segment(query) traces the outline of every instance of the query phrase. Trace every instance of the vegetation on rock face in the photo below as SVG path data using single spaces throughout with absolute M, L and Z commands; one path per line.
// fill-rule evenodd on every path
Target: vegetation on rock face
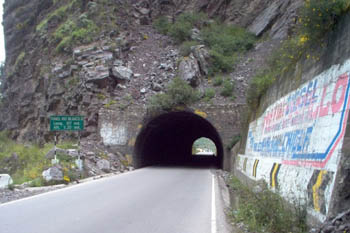
M 41 20 L 36 27 L 37 34 L 49 39 L 50 47 L 55 47 L 55 52 L 71 52 L 72 47 L 93 42 L 101 30 L 111 30 L 118 31 L 117 28 L 115 16 L 111 14 L 109 17 L 106 17 L 106 9 L 112 10 L 116 8 L 110 1 L 101 0 L 87 3 L 81 0 L 67 1 L 69 0 L 64 0 L 62 1 L 54 1 L 53 8 L 57 8 Z
M 252 48 L 255 42 L 255 37 L 243 29 L 236 26 L 226 25 L 218 21 L 210 20 L 208 18 L 205 14 L 185 13 L 180 15 L 172 25 L 166 17 L 161 17 L 156 20 L 153 25 L 159 32 L 171 36 L 179 44 L 181 44 L 181 53 L 185 56 L 189 54 L 191 46 L 201 43 L 208 47 L 211 58 L 211 66 L 209 72 L 212 75 L 218 72 L 228 72 L 232 71 L 239 55 Z M 193 34 L 193 29 L 201 30 L 197 36 L 197 40 Z
M 283 76 L 287 72 L 293 70 L 300 59 L 310 59 L 317 62 L 320 59 L 318 54 L 314 51 L 319 47 L 325 46 L 324 39 L 327 33 L 334 30 L 342 17 L 350 11 L 350 0 L 306 0 L 300 11 L 300 15 L 296 26 L 294 35 L 284 41 L 280 47 L 273 54 L 269 59 L 268 67 L 263 70 L 254 77 L 249 88 L 247 100 L 252 109 L 256 108 L 260 99 L 274 82 Z
M 152 97 L 148 105 L 148 110 L 153 111 L 165 110 L 167 111 L 171 110 L 177 106 L 188 105 L 193 103 L 199 100 L 199 96 L 198 92 L 194 90 L 191 86 L 187 84 L 187 82 L 179 78 L 175 78 L 167 87 L 166 93 L 157 94 Z
M 255 191 L 241 183 L 237 178 L 232 177 L 229 184 L 230 188 L 238 200 L 238 204 L 237 209 L 233 210 L 231 216 L 238 222 L 244 222 L 251 232 L 257 232 L 286 233 L 302 233 L 307 232 L 306 217 L 306 207 L 305 207 L 299 203 L 294 204 L 295 208 L 292 212 L 289 205 L 284 201 L 280 195 L 269 190 L 266 183 L 260 183 L 257 187 Z

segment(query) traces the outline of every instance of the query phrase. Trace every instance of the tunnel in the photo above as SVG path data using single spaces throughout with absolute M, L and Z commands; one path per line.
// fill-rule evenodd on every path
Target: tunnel
M 135 168 L 139 168 L 156 165 L 173 165 L 196 166 L 214 166 L 217 168 L 222 168 L 223 158 L 223 147 L 221 139 L 216 129 L 209 121 L 202 117 L 191 112 L 182 111 L 180 112 L 172 112 L 162 114 L 147 121 L 141 130 L 137 137 L 135 144 L 133 158 L 134 156 L 134 164 Z M 195 141 L 203 137 L 208 138 L 215 144 L 217 151 L 216 156 L 201 156 L 192 154 L 192 146 Z

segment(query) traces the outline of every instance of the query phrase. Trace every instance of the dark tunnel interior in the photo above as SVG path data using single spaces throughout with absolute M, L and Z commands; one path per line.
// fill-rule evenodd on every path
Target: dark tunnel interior
M 222 168 L 223 152 L 223 148 L 221 139 L 217 131 L 210 122 L 200 116 L 190 112 L 173 112 L 160 115 L 148 121 L 141 130 L 136 140 L 134 152 L 134 167 L 139 168 L 155 165 L 167 165 L 214 166 L 218 168 Z M 192 146 L 195 141 L 201 137 L 205 137 L 213 141 L 217 150 L 217 156 L 206 156 L 192 155 Z

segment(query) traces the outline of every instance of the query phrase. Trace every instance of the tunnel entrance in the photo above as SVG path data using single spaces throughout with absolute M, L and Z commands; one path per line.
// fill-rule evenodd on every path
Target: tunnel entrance
M 141 130 L 136 140 L 134 151 L 134 166 L 138 168 L 155 165 L 179 165 L 202 166 L 214 166 L 222 169 L 223 153 L 223 147 L 221 139 L 217 131 L 209 121 L 198 115 L 190 112 L 183 111 L 181 112 L 173 112 L 160 115 L 148 121 Z M 192 147 L 195 141 L 203 137 L 210 139 L 215 145 L 217 151 L 216 156 L 203 156 L 199 155 L 193 156 L 192 151 Z

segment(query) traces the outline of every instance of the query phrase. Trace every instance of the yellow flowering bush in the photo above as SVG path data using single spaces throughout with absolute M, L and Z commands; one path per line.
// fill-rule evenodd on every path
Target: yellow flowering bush
M 306 0 L 304 6 L 301 11 L 301 15 L 299 19 L 299 25 L 301 33 L 307 35 L 312 41 L 321 38 L 329 31 L 334 29 L 338 22 L 341 16 L 348 12 L 350 8 L 350 0 Z

